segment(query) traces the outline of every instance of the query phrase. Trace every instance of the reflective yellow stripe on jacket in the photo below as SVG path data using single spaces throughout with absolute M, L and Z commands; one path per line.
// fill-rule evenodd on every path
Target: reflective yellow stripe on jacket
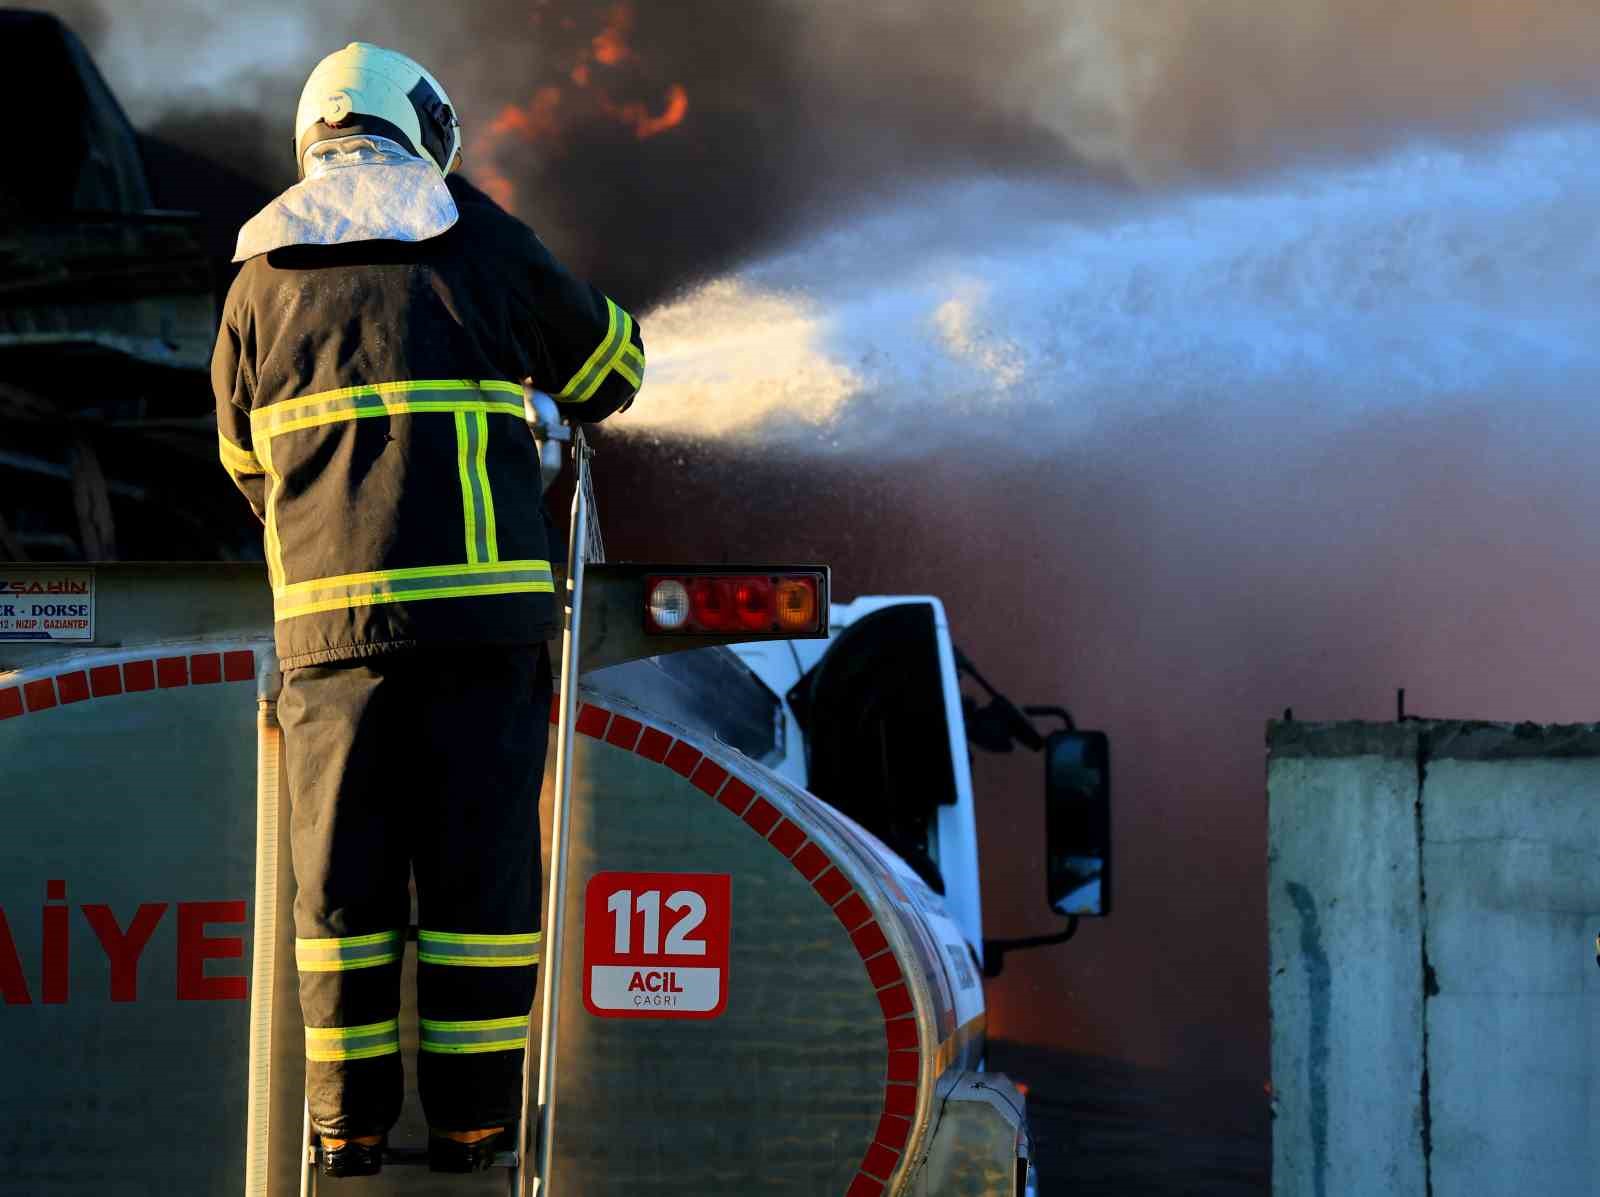
M 466 528 L 466 561 L 470 564 L 498 561 L 498 551 L 495 530 L 493 501 L 486 466 L 488 430 L 486 413 L 478 411 L 459 411 L 455 412 L 458 447 L 458 460 Z
M 521 385 L 501 380 L 446 379 L 397 381 L 341 388 L 259 408 L 250 414 L 252 437 L 260 455 L 250 459 L 273 480 L 266 511 L 266 550 L 277 621 L 321 612 L 394 602 L 521 593 L 554 592 L 549 562 L 541 560 L 500 561 L 493 496 L 487 466 L 490 415 L 524 416 Z M 274 465 L 272 441 L 287 433 L 370 417 L 433 414 L 453 416 L 463 517 L 462 560 L 431 566 L 362 572 L 288 583 L 277 528 L 277 508 L 282 479 Z
M 275 617 L 280 620 L 317 612 L 395 602 L 484 595 L 537 592 L 554 593 L 553 581 L 548 561 L 524 560 L 377 571 L 320 579 L 274 588 Z
M 523 418 L 522 389 L 517 383 L 494 380 L 454 380 L 398 381 L 343 388 L 258 408 L 250 414 L 252 437 L 258 445 L 265 439 L 301 429 L 367 417 L 402 414 L 468 412 L 508 414 Z
M 614 366 L 615 371 L 624 377 L 636 391 L 642 386 L 645 363 L 644 355 L 638 347 L 629 342 L 625 344 Z
M 261 475 L 265 472 L 262 464 L 253 452 L 235 444 L 219 431 L 218 438 L 219 456 L 222 463 L 230 475 L 237 478 Z
M 590 399 L 613 370 L 620 374 L 637 390 L 642 381 L 644 363 L 642 353 L 631 343 L 633 324 L 630 314 L 607 298 L 609 317 L 607 334 L 588 359 L 567 384 L 553 396 L 558 402 L 581 402 Z
M 278 536 L 276 512 L 281 489 L 282 478 L 274 466 L 271 450 L 271 442 L 268 438 L 260 441 L 259 458 L 270 481 L 266 502 L 264 547 L 269 583 L 275 589 L 283 584 L 285 578 L 281 544 Z

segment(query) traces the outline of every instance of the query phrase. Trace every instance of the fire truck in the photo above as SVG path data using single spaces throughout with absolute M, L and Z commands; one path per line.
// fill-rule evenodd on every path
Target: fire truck
M 1041 748 L 1047 769 L 1040 837 L 1052 909 L 1074 921 L 1110 906 L 1105 737 L 1064 725 L 1044 736 L 1001 696 L 963 702 L 958 655 L 939 599 L 925 595 L 831 600 L 829 571 L 813 565 L 690 566 L 585 562 L 575 533 L 553 741 L 542 804 L 546 878 L 544 997 L 530 1017 L 529 1119 L 502 1177 L 437 1178 L 418 1168 L 425 1134 L 414 1099 L 390 1140 L 389 1165 L 363 1192 L 536 1192 L 560 1195 L 758 1193 L 1014 1197 L 1036 1190 L 1024 1096 L 1005 1076 L 984 1070 L 984 978 L 1017 943 L 984 941 L 969 743 L 1017 739 Z M 282 787 L 269 595 L 258 566 L 109 564 L 0 566 L 0 765 L 8 797 L 0 872 L 0 1194 L 315 1192 L 315 1142 L 305 1131 L 285 795 Z M 415 1051 L 414 944 L 407 951 L 402 1048 Z M 1031 863 L 1007 844 L 1004 868 Z
M 580 434 L 569 553 L 551 753 L 540 806 L 545 860 L 543 995 L 530 1016 L 526 1113 L 517 1143 L 492 1174 L 443 1178 L 421 1168 L 426 1131 L 413 1093 L 376 1179 L 321 1182 L 329 1193 L 506 1192 L 561 1197 L 771 1193 L 810 1197 L 1019 1197 L 1038 1188 L 1024 1094 L 985 1064 L 985 976 L 997 975 L 1006 952 L 1068 937 L 1080 918 L 1110 910 L 1108 753 L 1104 735 L 1078 730 L 1062 707 L 1013 707 L 955 648 L 943 605 L 932 595 L 833 599 L 829 570 L 809 563 L 700 566 L 608 563 L 599 549 Z M 128 124 L 75 39 L 40 14 L 0 13 L 34 70 L 61 59 L 57 93 L 73 97 L 86 165 L 66 182 L 94 191 L 95 213 L 63 219 L 41 192 L 37 219 L 0 237 L 18 283 L 0 315 L 0 509 L 0 622 L 0 1195 L 221 1194 L 280 1197 L 317 1192 L 317 1143 L 306 1126 L 289 859 L 269 590 L 260 563 L 89 562 L 113 551 L 112 524 L 136 545 L 174 521 L 143 513 L 198 509 L 168 488 L 184 471 L 108 481 L 96 458 L 129 470 L 153 453 L 120 454 L 113 436 L 145 436 L 149 447 L 214 435 L 188 415 L 135 405 L 98 425 L 49 383 L 91 371 L 159 396 L 202 385 L 208 326 L 204 246 L 182 218 L 150 208 Z M 985 940 L 969 745 L 1040 752 L 1046 778 L 1036 846 L 989 845 L 990 868 L 1042 868 L 1062 932 L 1025 941 Z M 551 475 L 563 462 L 561 432 L 530 393 L 529 413 Z M 404 956 L 402 1051 L 415 1053 L 414 942 Z M 107 438 L 59 463 L 57 439 Z M 189 541 L 203 549 L 212 526 L 192 517 Z

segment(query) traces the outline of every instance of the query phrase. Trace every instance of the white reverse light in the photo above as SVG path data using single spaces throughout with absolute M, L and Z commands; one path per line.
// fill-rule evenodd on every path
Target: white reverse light
M 676 629 L 685 623 L 690 613 L 690 601 L 687 589 L 682 582 L 671 579 L 658 581 L 652 589 L 648 601 L 649 614 L 655 625 L 662 630 Z

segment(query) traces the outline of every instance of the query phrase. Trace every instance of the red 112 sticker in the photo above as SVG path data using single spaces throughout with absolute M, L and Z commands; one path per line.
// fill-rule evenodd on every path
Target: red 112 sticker
M 731 912 L 731 875 L 722 874 L 606 872 L 593 875 L 585 890 L 584 959 L 584 999 L 587 1010 L 596 1017 L 673 1018 L 708 1019 L 722 1014 L 727 1000 Z

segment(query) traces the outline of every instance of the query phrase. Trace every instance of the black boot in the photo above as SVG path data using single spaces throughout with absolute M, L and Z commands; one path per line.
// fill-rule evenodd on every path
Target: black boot
M 507 1129 L 503 1128 L 497 1133 L 471 1143 L 464 1142 L 433 1133 L 429 1137 L 429 1167 L 433 1172 L 468 1173 L 488 1170 L 493 1166 L 496 1154 L 512 1149 L 512 1137 Z
M 321 1146 L 320 1154 L 321 1174 L 328 1177 L 374 1176 L 380 1172 L 382 1164 L 383 1143 L 368 1146 L 348 1139 L 342 1146 L 335 1148 Z

